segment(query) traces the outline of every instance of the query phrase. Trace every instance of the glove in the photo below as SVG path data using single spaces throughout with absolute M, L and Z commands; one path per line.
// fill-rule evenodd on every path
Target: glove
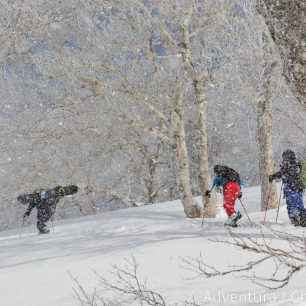
M 23 216 L 23 218 L 25 218 L 29 216 L 30 215 L 30 211 L 26 211 Z
M 206 190 L 205 195 L 205 196 L 209 198 L 210 196 L 211 191 L 210 190 Z
M 240 192 L 238 196 L 239 201 L 242 197 L 242 192 Z
M 274 179 L 274 176 L 273 175 L 269 175 L 269 180 L 270 184 Z

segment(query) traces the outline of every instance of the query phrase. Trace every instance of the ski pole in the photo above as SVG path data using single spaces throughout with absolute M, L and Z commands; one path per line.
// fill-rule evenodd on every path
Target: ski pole
M 283 183 L 282 181 L 281 187 L 280 194 L 279 198 L 277 211 L 276 220 L 276 225 L 278 222 L 278 218 L 279 214 L 280 204 L 282 193 L 283 187 Z
M 251 221 L 247 212 L 243 203 L 241 199 L 239 199 L 240 202 L 243 208 L 250 223 L 251 223 Z
M 54 232 L 54 227 L 53 223 L 54 213 L 50 219 L 52 228 L 52 232 Z
M 270 182 L 268 194 L 268 196 L 265 212 L 263 223 L 264 226 L 265 224 L 266 219 L 268 208 L 269 203 L 272 187 L 272 182 Z
M 22 227 L 21 228 L 20 233 L 20 237 L 18 238 L 21 238 L 22 234 L 23 226 L 24 228 L 25 217 L 23 217 Z

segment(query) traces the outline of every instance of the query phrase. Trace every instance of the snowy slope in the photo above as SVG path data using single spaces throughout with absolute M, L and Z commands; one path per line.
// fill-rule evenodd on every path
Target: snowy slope
M 206 221 L 203 230 L 199 219 L 189 220 L 185 218 L 179 200 L 155 205 L 128 209 L 92 216 L 54 222 L 54 231 L 47 235 L 38 236 L 35 226 L 25 228 L 21 240 L 18 229 L 0 233 L 0 306 L 61 306 L 80 305 L 73 297 L 75 284 L 70 275 L 77 277 L 87 291 L 92 292 L 98 281 L 92 269 L 111 280 L 110 272 L 112 265 L 123 265 L 132 253 L 139 264 L 140 277 L 147 280 L 148 286 L 163 295 L 169 304 L 181 305 L 193 295 L 201 305 L 212 305 L 208 297 L 222 292 L 226 299 L 226 294 L 252 293 L 257 295 L 252 302 L 232 303 L 240 305 L 254 304 L 261 305 L 293 305 L 292 296 L 297 305 L 306 305 L 306 269 L 295 275 L 287 287 L 271 292 L 245 279 L 235 277 L 232 275 L 207 279 L 203 278 L 190 279 L 195 275 L 183 268 L 181 257 L 191 256 L 196 257 L 202 251 L 209 264 L 216 265 L 221 269 L 240 262 L 242 258 L 253 258 L 253 254 L 243 253 L 235 247 L 213 242 L 211 238 L 225 239 L 229 232 L 221 226 L 225 218 L 221 209 L 219 218 Z M 262 219 L 262 213 L 258 212 L 259 188 L 249 188 L 244 191 L 243 200 L 253 220 Z M 280 225 L 273 225 L 277 229 L 285 230 L 298 235 L 306 234 L 306 229 L 292 227 L 287 220 L 285 207 L 281 207 L 280 218 Z M 246 216 L 240 222 L 242 226 L 233 230 L 243 236 L 260 237 L 262 230 L 258 227 L 249 227 Z M 269 211 L 267 219 L 269 224 L 275 223 L 275 211 Z M 222 305 L 231 304 L 223 301 L 214 304 Z M 104 295 L 104 289 L 98 289 L 100 293 Z M 274 294 L 275 298 L 264 294 Z M 267 228 L 266 233 L 273 237 Z M 243 212 L 242 207 L 236 206 Z

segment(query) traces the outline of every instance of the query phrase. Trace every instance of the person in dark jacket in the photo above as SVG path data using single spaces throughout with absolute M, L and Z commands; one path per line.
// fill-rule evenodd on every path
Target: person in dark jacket
M 67 195 L 72 195 L 78 191 L 78 187 L 73 185 L 71 186 L 65 186 L 67 187 L 58 186 L 52 189 L 37 189 L 31 194 L 21 195 L 17 197 L 17 200 L 23 204 L 29 204 L 28 208 L 23 217 L 25 218 L 30 215 L 32 210 L 36 207 L 37 211 L 37 227 L 39 231 L 39 234 L 45 234 L 50 232 L 50 231 L 46 224 L 53 216 L 56 210 L 56 206 L 61 198 Z
M 298 159 L 295 152 L 289 149 L 283 152 L 282 157 L 282 161 L 279 171 L 269 176 L 269 181 L 271 182 L 275 179 L 282 179 L 284 186 L 284 195 L 286 199 L 287 210 L 289 218 L 294 225 L 299 226 L 306 226 L 306 210 L 303 203 L 303 180 L 302 163 Z
M 237 199 L 242 197 L 241 188 L 242 181 L 238 173 L 233 169 L 229 167 L 220 165 L 214 165 L 214 173 L 217 175 L 215 176 L 211 190 L 216 186 L 219 187 L 223 187 L 223 206 L 229 218 L 225 223 L 226 227 L 227 226 L 237 227 L 237 222 L 242 216 L 241 212 L 236 212 L 234 206 Z M 210 190 L 206 190 L 205 196 L 210 196 Z

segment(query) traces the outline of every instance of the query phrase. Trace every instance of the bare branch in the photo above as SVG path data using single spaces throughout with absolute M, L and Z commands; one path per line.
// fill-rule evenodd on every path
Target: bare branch
M 104 300 L 100 298 L 101 305 L 122 305 L 126 303 L 128 304 L 134 301 L 139 303 L 139 305 L 160 306 L 166 306 L 166 300 L 158 293 L 149 289 L 146 284 L 146 281 L 141 281 L 138 272 L 138 265 L 134 256 L 132 254 L 132 260 L 127 260 L 127 264 L 122 268 L 113 265 L 112 275 L 115 279 L 112 283 L 102 276 L 95 270 L 92 270 L 98 278 L 101 286 L 120 297 L 120 300 L 112 300 L 119 304 L 105 304 Z M 79 281 L 75 278 L 73 278 L 78 288 L 74 290 L 78 299 L 82 304 L 80 305 L 98 306 L 97 299 L 98 295 L 94 293 L 91 298 L 85 291 Z
M 190 278 L 224 276 L 222 275 L 234 274 L 251 280 L 255 283 L 266 288 L 273 289 L 281 288 L 287 285 L 294 274 L 306 267 L 305 237 L 295 236 L 294 237 L 289 234 L 273 231 L 274 235 L 281 241 L 287 242 L 287 247 L 273 247 L 271 242 L 262 232 L 262 243 L 249 237 L 245 238 L 229 231 L 232 240 L 212 240 L 218 243 L 223 243 L 238 247 L 245 251 L 248 251 L 262 255 L 259 259 L 248 262 L 241 266 L 234 266 L 233 268 L 223 271 L 218 270 L 213 266 L 207 264 L 200 252 L 199 258 L 182 258 L 183 268 L 193 273 L 195 276 Z M 274 269 L 268 277 L 259 276 L 261 275 L 256 270 L 263 262 L 268 262 L 274 265 Z M 244 272 L 253 272 L 252 276 L 240 274 Z M 293 243 L 289 238 L 294 239 Z M 286 268 L 286 274 L 283 272 Z

